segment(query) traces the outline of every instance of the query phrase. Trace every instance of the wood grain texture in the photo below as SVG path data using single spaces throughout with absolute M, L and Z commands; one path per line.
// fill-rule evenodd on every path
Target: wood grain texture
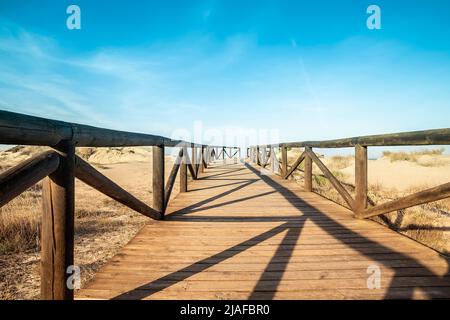
M 70 274 L 67 273 L 68 267 L 74 265 L 74 191 L 74 181 L 75 149 L 74 145 L 70 142 L 64 142 L 59 144 L 57 148 L 60 160 L 58 168 L 43 181 L 43 198 L 42 202 L 43 206 L 41 236 L 41 299 L 46 300 L 72 300 L 75 292 L 67 286 L 67 281 Z
M 164 217 L 165 207 L 165 183 L 164 179 L 165 175 L 165 152 L 163 146 L 152 146 L 152 159 L 153 163 L 152 178 L 152 188 L 153 200 L 152 205 L 153 209 L 157 211 L 162 217 Z
M 354 211 L 356 216 L 360 215 L 362 211 L 366 209 L 367 205 L 368 181 L 368 163 L 367 146 L 356 145 L 355 148 L 355 196 L 354 205 L 355 203 Z
M 354 219 L 351 211 L 310 192 L 305 192 L 302 186 L 274 175 L 261 175 L 260 168 L 247 163 L 233 164 L 231 160 L 225 165 L 221 159 L 210 164 L 200 179 L 192 182 L 189 192 L 178 194 L 167 209 L 165 221 L 150 221 L 137 236 L 103 267 L 86 287 L 78 292 L 78 299 L 367 299 L 450 298 L 449 260 L 432 250 L 373 221 Z M 380 289 L 367 289 L 368 267 L 379 268 L 381 275 Z

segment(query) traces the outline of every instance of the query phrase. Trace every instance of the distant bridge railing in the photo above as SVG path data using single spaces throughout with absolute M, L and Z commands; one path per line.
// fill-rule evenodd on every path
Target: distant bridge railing
M 289 178 L 304 160 L 304 190 L 312 193 L 312 164 L 315 163 L 332 185 L 342 197 L 357 218 L 367 218 L 439 200 L 450 197 L 450 183 L 446 183 L 414 194 L 368 208 L 368 166 L 367 147 L 372 146 L 413 146 L 436 145 L 450 145 L 450 128 L 443 129 L 365 136 L 323 141 L 290 142 L 277 144 L 252 146 L 247 149 L 247 157 L 253 162 L 265 168 L 270 162 L 273 172 L 281 170 L 280 175 L 285 179 Z M 319 158 L 314 152 L 312 148 L 345 148 L 348 147 L 355 147 L 355 197 L 353 198 L 347 190 Z M 289 167 L 288 162 L 288 148 L 304 148 L 304 150 L 295 162 Z M 275 148 L 279 148 L 281 159 L 276 158 Z
M 43 179 L 43 210 L 41 236 L 41 299 L 73 299 L 73 290 L 67 286 L 68 268 L 73 265 L 74 237 L 74 203 L 75 177 L 122 204 L 148 217 L 155 219 L 163 219 L 178 172 L 180 173 L 180 192 L 186 192 L 188 188 L 188 170 L 195 181 L 213 159 L 225 158 L 225 154 L 231 158 L 241 151 L 236 147 L 214 146 L 169 139 L 161 136 L 112 130 L 19 114 L 0 110 L 0 144 L 49 146 L 54 149 L 35 156 L 5 171 L 0 174 L 0 208 L 38 182 Z M 152 184 L 153 201 L 151 207 L 135 197 L 105 176 L 88 163 L 75 154 L 75 147 L 123 147 L 125 146 L 152 146 L 153 178 Z M 179 151 L 166 183 L 165 182 L 165 147 L 178 147 Z M 191 148 L 191 157 L 187 150 Z M 236 150 L 233 155 L 231 149 Z M 229 148 L 230 152 L 225 151 Z

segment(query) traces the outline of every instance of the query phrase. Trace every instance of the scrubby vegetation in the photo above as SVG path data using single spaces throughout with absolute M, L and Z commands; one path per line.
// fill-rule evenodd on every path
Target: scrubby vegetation
M 383 151 L 383 157 L 389 158 L 391 162 L 400 161 L 405 161 L 414 162 L 424 166 L 437 166 L 446 164 L 446 161 L 438 161 L 441 159 L 434 159 L 435 161 L 420 162 L 420 158 L 423 156 L 439 156 L 443 154 L 445 148 L 435 149 L 429 150 L 427 149 L 419 151 L 407 152 L 399 152 Z

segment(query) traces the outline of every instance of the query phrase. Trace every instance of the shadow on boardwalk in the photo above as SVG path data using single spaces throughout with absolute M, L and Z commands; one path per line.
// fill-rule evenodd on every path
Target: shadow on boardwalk
M 261 275 L 249 297 L 253 299 L 273 299 L 295 248 L 292 244 L 300 237 L 305 222 L 309 219 L 315 223 L 332 236 L 350 248 L 386 267 L 398 266 L 398 261 L 404 261 L 408 268 L 415 268 L 420 271 L 420 275 L 429 278 L 429 283 L 438 285 L 442 283 L 449 287 L 449 272 L 443 276 L 437 275 L 419 261 L 367 238 L 360 234 L 353 231 L 306 202 L 293 192 L 288 189 L 269 176 L 261 175 L 259 170 L 245 163 L 248 170 L 257 175 L 258 179 L 242 179 L 241 183 L 224 183 L 223 186 L 237 186 L 222 193 L 189 206 L 168 216 L 168 220 L 218 222 L 239 222 L 246 223 L 258 221 L 279 222 L 285 222 L 267 231 L 176 271 L 117 296 L 113 299 L 140 299 L 149 298 L 153 294 L 173 285 L 237 255 L 281 233 L 286 232 L 280 244 Z M 280 194 L 295 207 L 301 203 L 303 209 L 308 208 L 313 210 L 307 210 L 297 217 L 287 216 L 235 217 L 229 217 L 221 215 L 204 217 L 193 214 L 206 210 L 225 206 L 235 203 L 266 196 L 275 193 Z M 430 299 L 442 297 L 442 289 L 431 290 L 428 283 L 424 285 L 419 283 L 405 287 L 401 279 L 406 276 L 411 276 L 411 273 L 402 273 L 402 268 L 392 268 L 396 271 L 384 298 L 398 298 L 398 288 L 401 288 L 401 298 L 412 298 L 415 289 L 424 289 Z M 275 190 L 257 195 L 239 198 L 218 204 L 206 205 L 229 194 L 236 193 L 260 180 Z M 225 176 L 229 173 L 234 173 L 245 169 L 233 169 L 205 177 L 205 180 Z M 381 259 L 379 253 L 373 252 L 388 252 L 395 259 L 389 260 Z M 357 241 L 371 244 L 370 248 L 376 250 L 368 250 L 356 245 Z M 336 229 L 345 230 L 345 235 L 341 233 L 335 233 Z

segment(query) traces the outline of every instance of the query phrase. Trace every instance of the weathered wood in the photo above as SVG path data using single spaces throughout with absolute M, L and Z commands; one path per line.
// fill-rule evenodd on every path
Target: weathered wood
M 261 162 L 260 158 L 261 158 L 260 152 L 260 148 L 258 145 L 256 148 L 256 164 L 259 166 L 261 166 Z
M 305 191 L 310 192 L 312 192 L 313 188 L 312 179 L 312 160 L 309 154 L 305 154 L 304 173 L 304 187 Z
M 336 148 L 355 147 L 356 145 L 373 146 L 402 146 L 425 145 L 450 145 L 450 128 L 445 128 L 443 129 L 438 129 L 421 131 L 405 132 L 389 134 L 372 135 L 322 141 L 309 141 L 293 142 L 274 144 L 271 146 L 282 146 L 295 148 L 295 147 L 299 148 L 307 146 L 313 148 Z
M 287 147 L 281 147 L 281 157 L 282 175 L 283 177 L 286 176 L 286 175 L 288 171 L 288 164 L 287 151 Z
M 167 147 L 189 147 L 193 145 L 198 147 L 202 145 L 180 140 L 176 140 L 154 135 L 113 130 L 78 124 L 37 117 L 16 113 L 0 110 L 0 144 L 37 145 L 44 145 L 53 146 L 64 140 L 72 140 L 78 148 L 82 146 L 99 147 L 143 146 L 149 146 L 164 145 Z
M 58 168 L 45 179 L 43 183 L 43 209 L 41 235 L 41 299 L 48 300 L 69 300 L 73 299 L 74 291 L 67 285 L 68 277 L 72 274 L 68 273 L 69 267 L 74 265 L 73 255 L 74 243 L 74 170 L 75 148 L 73 143 L 64 141 L 58 144 L 57 148 L 60 160 Z
M 427 189 L 423 191 L 412 194 L 393 201 L 387 202 L 365 210 L 359 215 L 356 217 L 363 218 L 367 218 L 395 211 L 400 210 L 430 202 L 437 201 L 445 198 L 450 197 L 450 183 L 446 183 L 439 186 Z
M 269 147 L 271 148 L 270 159 L 271 167 L 271 171 L 275 173 L 276 171 L 276 160 L 275 151 L 273 147 Z
M 339 181 L 331 172 L 322 162 L 311 149 L 310 147 L 305 147 L 305 152 L 310 156 L 313 161 L 321 170 L 338 192 L 343 198 L 352 210 L 354 207 L 354 202 L 351 196 L 348 192 L 341 184 Z
M 357 145 L 355 148 L 355 192 L 354 211 L 356 215 L 359 215 L 362 211 L 366 209 L 367 205 L 368 179 L 368 169 L 367 146 Z
M 77 156 L 75 157 L 75 177 L 100 192 L 126 206 L 148 217 L 159 220 L 161 217 L 160 213 L 150 207 L 135 197 L 105 176 L 84 160 Z
M 192 158 L 190 164 L 188 167 L 189 169 L 193 180 L 196 180 L 197 178 L 197 157 L 197 152 L 195 147 L 193 147 L 191 148 Z
M 284 179 L 287 179 L 298 167 L 305 158 L 305 152 L 303 152 L 296 161 L 291 167 L 288 171 L 284 177 Z
M 206 147 L 202 146 L 200 152 L 201 150 L 200 154 L 201 152 L 200 161 L 200 173 L 204 173 L 205 169 L 207 166 L 206 167 L 205 154 L 205 148 Z
M 35 156 L 11 168 L 0 174 L 0 207 L 1 207 L 26 190 L 57 169 L 59 165 L 59 156 L 57 152 L 53 151 L 48 151 Z
M 183 156 L 181 165 L 180 170 L 180 193 L 182 193 L 187 192 L 188 188 L 188 178 L 187 174 L 188 168 L 187 170 L 188 165 L 187 164 L 189 161 L 189 156 L 186 148 L 183 148 Z
M 153 201 L 152 205 L 153 209 L 160 213 L 161 217 L 164 218 L 165 204 L 165 187 L 164 183 L 165 171 L 165 157 L 164 146 L 153 146 L 153 171 L 152 169 L 153 174 L 152 185 Z
M 199 149 L 198 152 L 196 150 L 196 157 L 195 155 L 196 161 L 195 167 L 196 175 L 196 179 L 198 179 L 200 170 L 200 168 L 202 161 L 202 155 L 201 148 L 197 148 Z
M 164 201 L 164 208 L 166 208 L 169 202 L 170 198 L 175 182 L 177 174 L 180 168 L 183 156 L 183 148 L 180 148 L 180 150 L 176 158 L 170 173 L 165 187 L 164 196 L 165 196 Z

